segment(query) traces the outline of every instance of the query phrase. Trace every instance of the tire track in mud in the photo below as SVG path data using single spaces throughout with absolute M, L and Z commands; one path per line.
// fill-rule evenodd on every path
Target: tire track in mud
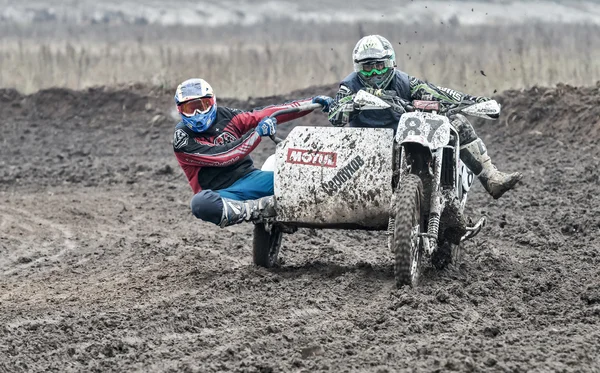
M 30 235 L 35 236 L 37 230 L 45 231 L 48 229 L 58 234 L 51 234 L 50 242 L 44 240 L 42 247 L 38 246 L 36 250 L 32 244 L 34 240 L 27 242 L 21 242 L 16 250 L 11 247 L 11 252 L 8 258 L 9 262 L 2 264 L 3 260 L 0 260 L 0 266 L 7 266 L 12 263 L 18 263 L 20 268 L 5 269 L 3 274 L 9 276 L 17 272 L 22 268 L 28 268 L 36 266 L 43 262 L 56 262 L 67 253 L 75 249 L 76 244 L 73 240 L 74 236 L 71 229 L 65 226 L 43 218 L 38 217 L 26 210 L 21 208 L 8 207 L 0 206 L 0 212 L 3 216 L 0 225 L 1 232 L 3 240 L 16 241 L 21 241 L 23 236 L 23 232 L 19 232 L 13 236 L 8 233 L 6 227 L 10 230 L 24 230 Z M 32 258 L 28 256 L 32 249 L 37 251 L 40 257 L 36 258 Z M 56 243 L 57 247 L 52 247 L 52 243 Z
M 40 209 L 35 195 L 30 195 L 21 199 L 9 200 L 11 204 L 20 205 L 25 207 L 5 206 L 0 206 L 0 210 L 5 218 L 3 225 L 9 225 L 8 221 L 12 221 L 11 228 L 17 230 L 21 227 L 28 230 L 30 234 L 24 237 L 21 231 L 6 238 L 20 242 L 21 249 L 13 252 L 12 256 L 17 255 L 20 268 L 35 266 L 42 261 L 58 263 L 67 254 L 85 251 L 79 242 L 83 236 L 91 230 L 99 237 L 99 243 L 112 235 L 120 238 L 127 235 L 126 231 L 130 229 L 131 223 L 142 219 L 141 215 L 134 218 L 124 226 L 118 226 L 112 227 L 114 219 L 97 215 L 93 216 L 86 211 L 93 211 L 93 201 L 89 207 L 79 202 L 77 206 L 69 207 L 61 206 L 63 197 L 52 195 L 43 196 L 44 204 L 50 206 L 48 210 Z M 35 259 L 20 255 L 37 249 L 38 249 L 40 257 Z M 60 215 L 62 211 L 71 216 L 68 222 L 60 223 L 56 217 Z M 41 244 L 30 246 L 36 242 L 35 236 L 39 234 L 43 235 Z M 85 201 L 85 195 L 79 195 L 79 201 Z M 16 268 L 8 271 L 7 275 L 16 272 Z M 70 198 L 76 198 L 72 194 Z M 2 230 L 5 235 L 6 230 Z

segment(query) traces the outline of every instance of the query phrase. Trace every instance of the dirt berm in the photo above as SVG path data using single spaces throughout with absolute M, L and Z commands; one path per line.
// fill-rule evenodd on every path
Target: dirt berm
M 195 220 L 188 207 L 192 193 L 172 154 L 172 91 L 135 85 L 77 91 L 50 89 L 25 97 L 13 90 L 0 90 L 0 372 L 95 372 L 154 371 L 177 372 L 399 371 L 600 372 L 600 86 L 583 88 L 565 86 L 504 92 L 496 98 L 504 105 L 500 121 L 476 121 L 476 129 L 501 170 L 521 170 L 525 176 L 518 188 L 496 202 L 476 183 L 468 207 L 471 217 L 488 216 L 488 225 L 476 239 L 466 244 L 463 265 L 439 272 L 427 269 L 422 287 L 395 290 L 391 254 L 387 252 L 385 236 L 380 232 L 302 230 L 284 237 L 281 268 L 269 271 L 251 265 L 251 224 L 222 229 Z M 334 85 L 298 91 L 286 96 L 241 101 L 220 99 L 218 103 L 245 109 L 318 94 L 334 95 Z M 324 114 L 317 111 L 300 120 L 280 126 L 283 135 L 294 125 L 328 125 Z M 254 154 L 258 166 L 275 147 L 266 140 Z

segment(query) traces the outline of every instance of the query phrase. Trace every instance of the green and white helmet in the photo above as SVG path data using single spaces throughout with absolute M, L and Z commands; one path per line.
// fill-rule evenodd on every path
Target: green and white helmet
M 371 35 L 363 37 L 359 40 L 353 50 L 353 56 L 354 70 L 365 85 L 372 88 L 385 89 L 391 81 L 393 77 L 396 64 L 395 58 L 396 58 L 392 44 L 385 38 L 379 35 Z

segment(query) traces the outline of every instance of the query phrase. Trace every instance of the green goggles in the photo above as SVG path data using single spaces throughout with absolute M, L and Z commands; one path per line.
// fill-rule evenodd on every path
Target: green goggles
M 388 67 L 384 67 L 383 69 L 378 69 L 374 68 L 369 71 L 361 70 L 360 73 L 365 76 L 368 77 L 369 77 L 375 74 L 377 75 L 381 75 L 386 73 L 389 69 Z
M 360 71 L 363 76 L 369 77 L 374 74 L 379 75 L 385 74 L 389 70 L 389 66 L 385 66 L 387 65 L 386 61 L 378 60 L 380 61 L 371 61 L 363 63 L 361 67 L 361 71 Z

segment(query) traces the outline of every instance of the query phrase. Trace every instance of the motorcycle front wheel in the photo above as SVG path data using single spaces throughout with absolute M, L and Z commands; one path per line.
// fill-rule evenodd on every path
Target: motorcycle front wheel
M 404 175 L 397 189 L 396 202 L 395 223 L 393 241 L 393 250 L 395 254 L 395 264 L 394 269 L 396 284 L 398 288 L 407 285 L 414 287 L 418 285 L 422 268 L 423 246 L 419 235 L 423 232 L 424 226 L 421 211 L 421 204 L 423 197 L 423 188 L 421 179 L 414 174 Z

